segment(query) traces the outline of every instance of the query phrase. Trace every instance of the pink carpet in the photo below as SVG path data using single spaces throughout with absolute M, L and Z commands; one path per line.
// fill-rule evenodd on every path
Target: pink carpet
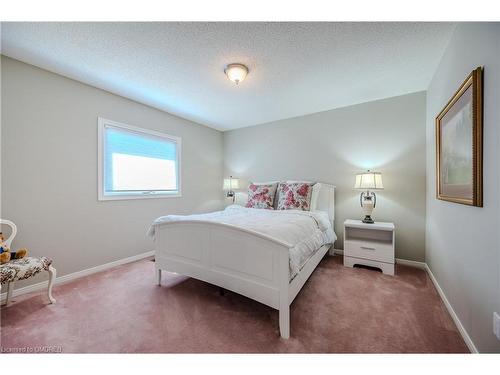
M 387 276 L 373 270 L 342 267 L 342 257 L 326 257 L 320 264 L 293 303 L 291 309 L 291 339 L 280 340 L 278 328 L 278 311 L 232 292 L 221 296 L 217 287 L 195 280 L 164 273 L 162 287 L 156 286 L 154 280 L 154 263 L 147 260 L 121 266 L 56 287 L 53 291 L 58 303 L 47 306 L 46 296 L 40 293 L 22 296 L 8 308 L 1 308 L 1 345 L 3 349 L 41 346 L 60 347 L 63 352 L 109 353 L 120 352 L 149 352 L 168 353 L 172 352 L 303 353 L 460 353 L 469 352 L 426 272 L 398 265 L 396 277 Z

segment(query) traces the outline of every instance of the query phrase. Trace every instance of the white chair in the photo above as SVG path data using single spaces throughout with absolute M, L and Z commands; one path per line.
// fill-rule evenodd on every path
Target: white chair
M 1 265 L 0 266 L 0 282 L 2 285 L 7 284 L 7 295 L 5 305 L 9 305 L 12 295 L 13 287 L 15 281 L 31 278 L 43 270 L 49 272 L 48 290 L 47 292 L 50 303 L 55 303 L 56 301 L 52 294 L 52 289 L 54 281 L 56 277 L 56 270 L 52 265 L 52 260 L 46 257 L 25 257 L 20 259 L 15 259 Z M 17 233 L 17 227 L 11 220 L 0 219 L 0 225 L 8 225 L 11 229 L 11 235 L 3 242 L 10 248 L 13 241 Z

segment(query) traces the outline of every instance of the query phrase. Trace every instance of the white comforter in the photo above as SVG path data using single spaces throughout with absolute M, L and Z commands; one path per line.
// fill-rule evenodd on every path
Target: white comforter
M 287 244 L 290 250 L 290 280 L 296 275 L 309 259 L 322 245 L 335 243 L 336 237 L 326 212 L 320 211 L 276 210 L 272 210 L 245 208 L 237 205 L 230 205 L 225 210 L 205 214 L 191 215 L 171 215 L 160 217 L 154 221 L 149 231 L 149 236 L 154 236 L 156 226 L 169 222 L 191 220 L 217 222 L 227 224 L 257 232 Z

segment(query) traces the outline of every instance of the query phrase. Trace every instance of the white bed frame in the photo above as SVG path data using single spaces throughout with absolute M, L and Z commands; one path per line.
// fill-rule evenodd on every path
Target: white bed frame
M 318 264 L 333 244 L 324 245 L 312 256 L 293 280 L 289 281 L 289 245 L 260 233 L 226 224 L 194 220 L 192 221 L 166 222 L 155 227 L 155 262 L 158 285 L 161 285 L 161 270 L 174 272 L 210 283 L 243 295 L 279 310 L 279 324 L 281 337 L 287 339 L 290 335 L 290 305 Z M 334 185 L 320 183 L 317 194 L 312 195 L 311 209 L 328 212 L 333 227 L 334 221 Z

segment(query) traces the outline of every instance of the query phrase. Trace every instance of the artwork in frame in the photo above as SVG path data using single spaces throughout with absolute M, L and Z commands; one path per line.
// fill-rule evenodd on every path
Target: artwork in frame
M 470 74 L 436 118 L 436 163 L 437 199 L 474 206 L 482 207 L 482 168 L 482 115 L 483 111 L 482 98 L 482 82 L 483 70 L 480 66 Z

